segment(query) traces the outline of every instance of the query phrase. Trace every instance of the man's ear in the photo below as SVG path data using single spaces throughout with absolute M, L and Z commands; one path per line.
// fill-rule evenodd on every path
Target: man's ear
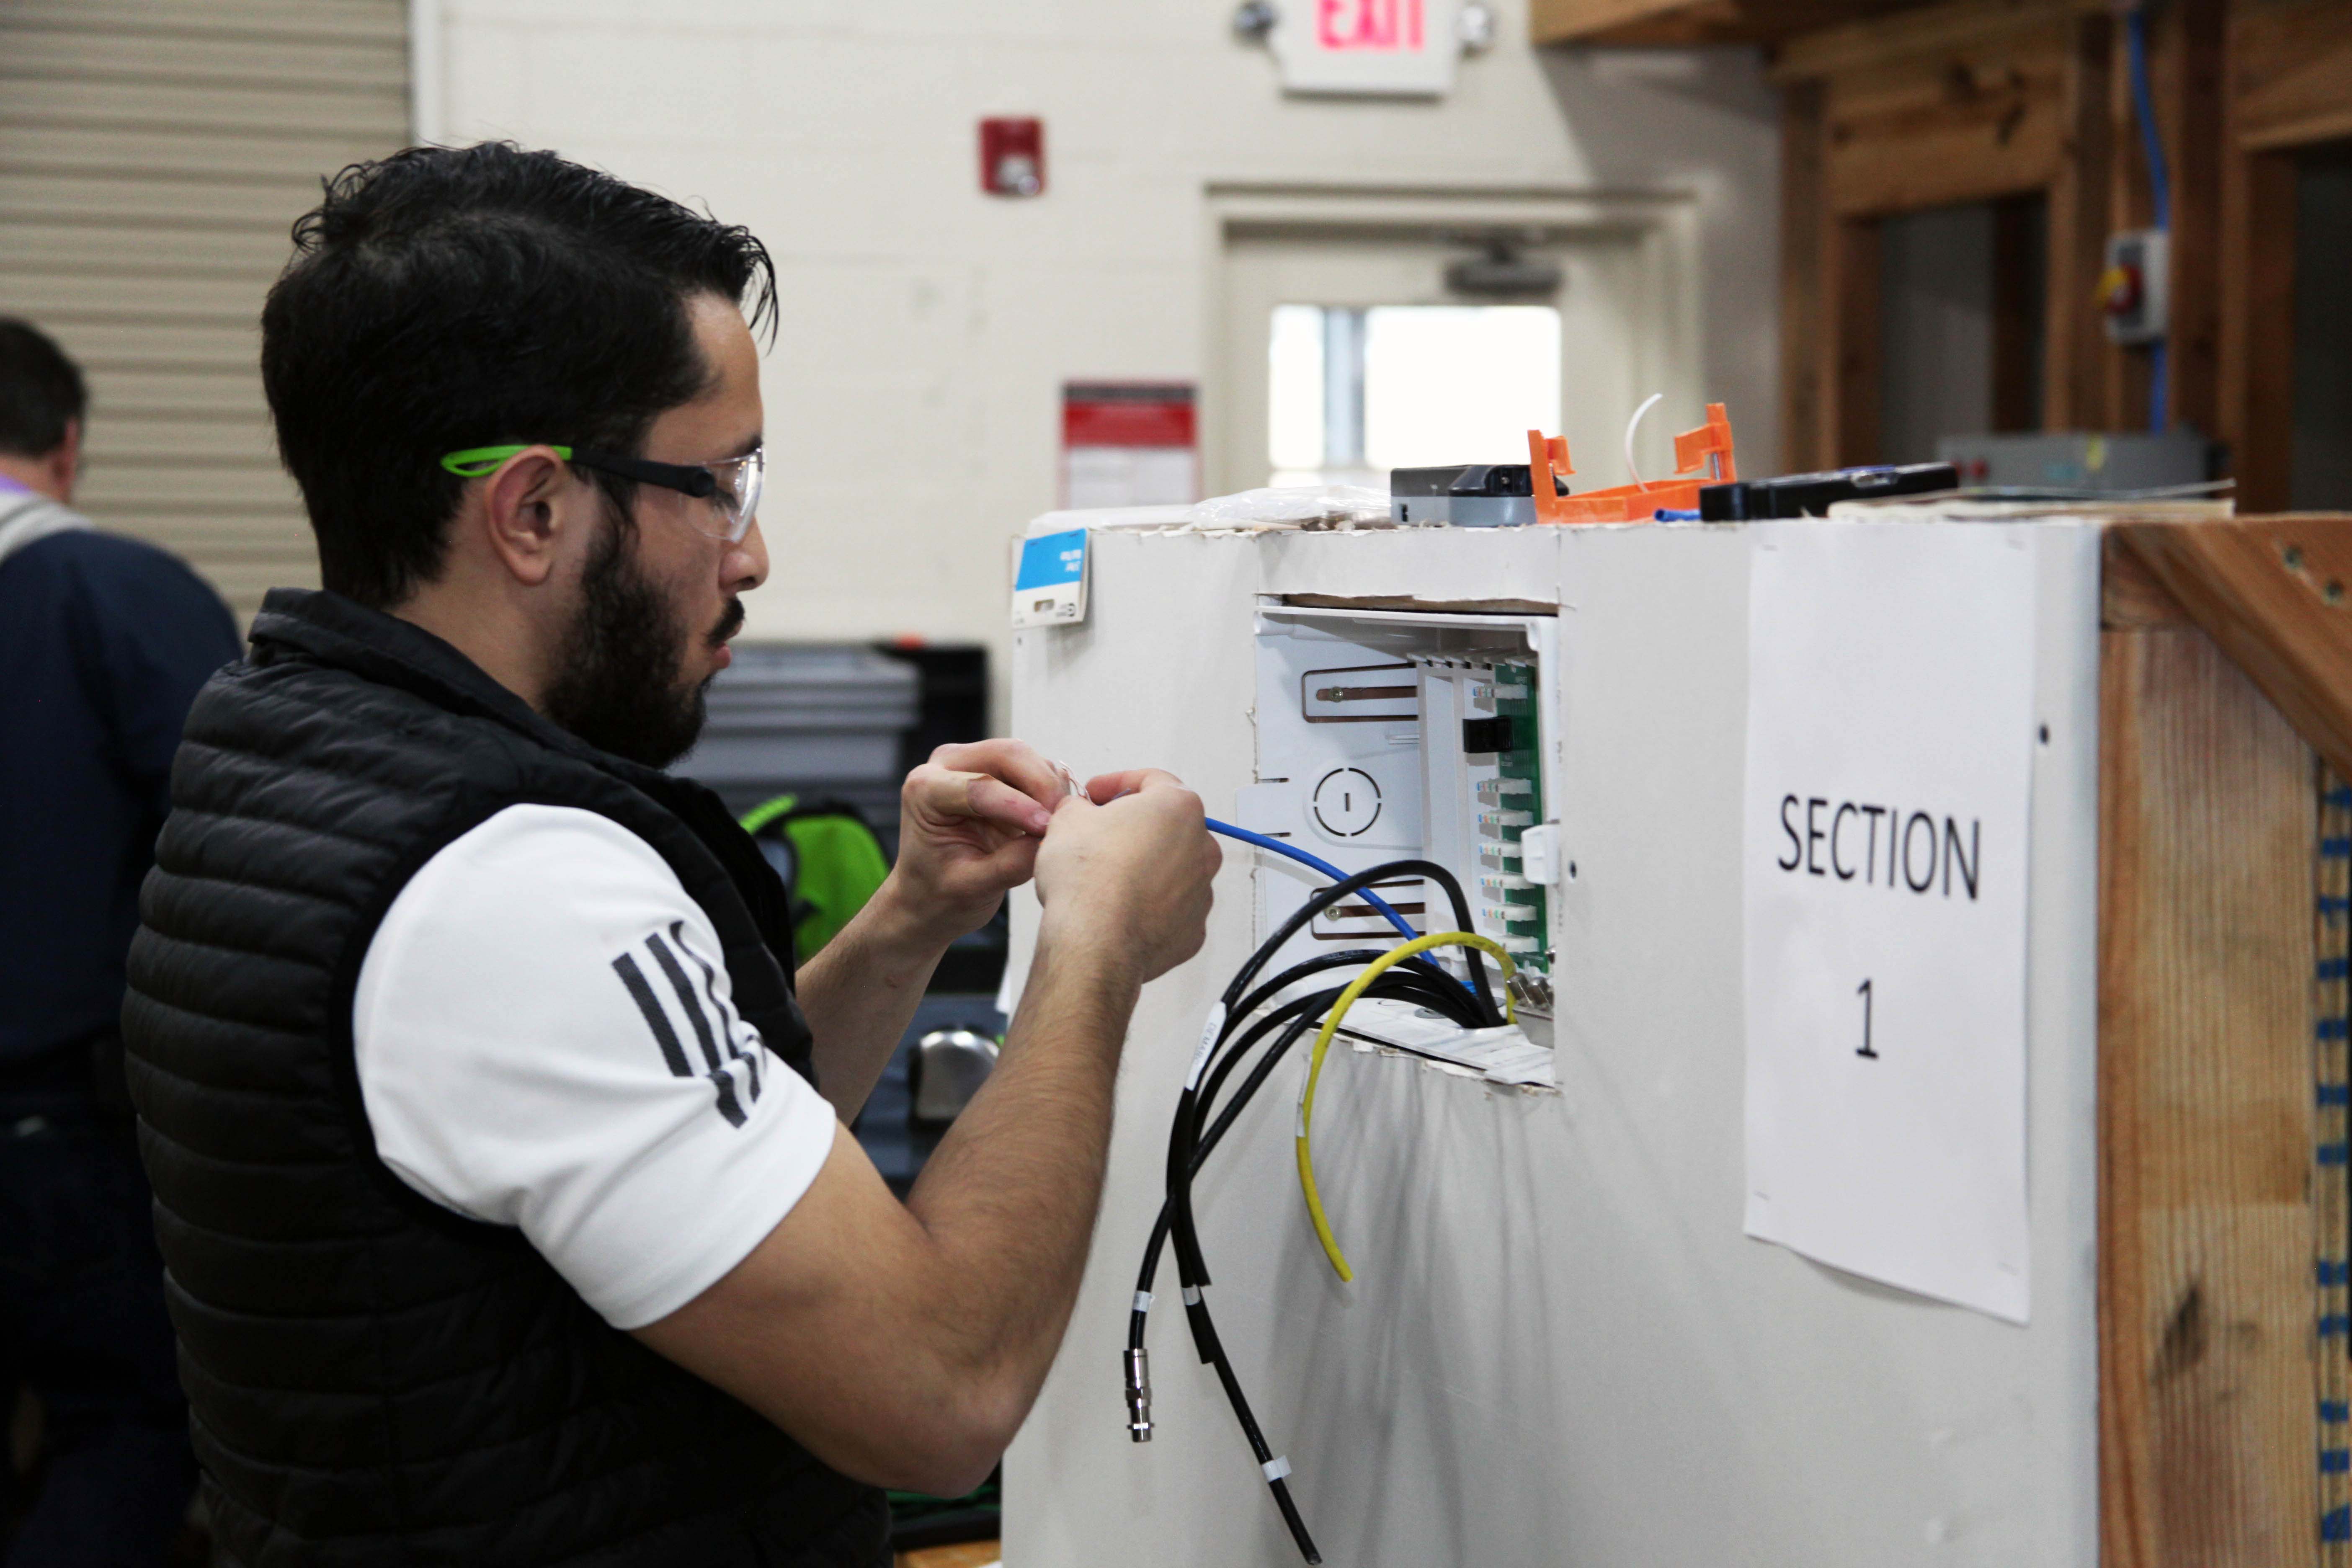
M 483 482 L 484 524 L 489 546 L 517 582 L 533 587 L 547 581 L 567 545 L 566 529 L 576 528 L 580 510 L 576 485 L 567 464 L 548 446 L 530 446 L 506 461 Z

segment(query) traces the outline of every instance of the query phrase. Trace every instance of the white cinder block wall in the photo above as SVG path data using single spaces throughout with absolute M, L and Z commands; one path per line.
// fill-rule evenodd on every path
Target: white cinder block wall
M 1059 387 L 1066 378 L 1194 378 L 1213 403 L 1215 323 L 1206 319 L 1220 240 L 1206 211 L 1212 184 L 1686 193 L 1698 208 L 1705 381 L 1731 407 L 1748 467 L 1761 473 L 1776 459 L 1776 107 L 1757 59 L 1743 52 L 1587 54 L 1530 47 L 1523 0 L 1500 0 L 1496 47 L 1462 61 L 1454 91 L 1439 102 L 1285 98 L 1266 51 L 1232 35 L 1233 0 L 709 0 L 690 8 L 637 0 L 416 0 L 420 134 L 444 142 L 504 136 L 606 167 L 753 227 L 775 254 L 782 289 L 782 328 L 766 366 L 772 586 L 749 601 L 753 637 L 979 639 L 994 648 L 1003 723 L 1007 537 L 1056 500 Z M 1048 192 L 1034 201 L 991 198 L 978 190 L 977 120 L 990 114 L 1036 114 L 1045 121 Z

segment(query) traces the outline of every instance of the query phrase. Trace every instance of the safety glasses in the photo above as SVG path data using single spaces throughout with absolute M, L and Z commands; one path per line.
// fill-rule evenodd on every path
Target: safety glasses
M 672 464 L 559 445 L 547 447 L 573 467 L 593 469 L 682 493 L 692 500 L 709 502 L 708 509 L 689 509 L 688 521 L 699 531 L 731 543 L 740 542 L 756 518 L 764 479 L 764 448 L 757 448 L 740 457 L 692 465 Z M 439 463 L 447 472 L 467 479 L 488 476 L 504 462 L 529 448 L 523 444 L 471 448 L 445 455 Z

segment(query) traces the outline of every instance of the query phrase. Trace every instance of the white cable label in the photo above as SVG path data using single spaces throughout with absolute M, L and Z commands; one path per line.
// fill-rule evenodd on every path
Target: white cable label
M 1133 1297 L 1133 1310 L 1139 1313 L 1148 1313 L 1155 1299 L 1153 1293 L 1149 1291 L 1138 1290 Z
M 1197 1089 L 1208 1061 L 1223 1031 L 1226 1017 L 1226 1008 L 1222 1000 L 1213 1006 L 1204 1023 L 1198 1046 L 1184 1084 L 1186 1090 Z
M 1286 1456 L 1278 1456 L 1260 1468 L 1266 1480 L 1270 1484 L 1286 1478 L 1292 1472 Z
M 1198 1287 L 1187 1286 L 1182 1289 L 1182 1300 L 1188 1307 L 1200 1305 L 1202 1299 L 1202 1291 Z

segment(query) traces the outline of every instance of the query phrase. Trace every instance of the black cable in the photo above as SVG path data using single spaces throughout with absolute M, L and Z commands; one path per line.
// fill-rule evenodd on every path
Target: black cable
M 1344 897 L 1383 879 L 1409 873 L 1436 882 L 1447 897 L 1459 930 L 1474 930 L 1468 904 L 1458 881 L 1446 868 L 1423 859 L 1403 859 L 1380 865 L 1314 891 L 1257 950 L 1234 975 L 1221 999 L 1229 1014 L 1266 961 L 1318 914 Z M 1505 1021 L 1493 1000 L 1482 955 L 1474 948 L 1465 952 L 1481 1009 L 1494 1026 Z
M 1384 955 L 1381 949 L 1353 949 L 1319 955 L 1304 961 L 1261 984 L 1229 1014 L 1220 1037 L 1230 1036 L 1235 1026 L 1288 987 L 1315 973 L 1339 967 L 1361 967 Z M 1457 1007 L 1467 1007 L 1470 996 L 1455 977 L 1424 954 L 1417 954 L 1389 970 L 1388 973 L 1407 971 L 1423 975 L 1451 989 Z
M 1175 1108 L 1165 1165 L 1163 1203 L 1145 1251 L 1130 1319 L 1129 1362 L 1130 1427 L 1139 1441 L 1150 1434 L 1145 1337 L 1151 1289 L 1164 1247 L 1172 1237 L 1192 1337 L 1202 1362 L 1213 1366 L 1301 1554 L 1310 1565 L 1322 1561 L 1272 1454 L 1221 1343 L 1202 1290 L 1210 1279 L 1191 1204 L 1193 1178 L 1289 1049 L 1317 1023 L 1348 987 L 1325 988 L 1276 1005 L 1261 1019 L 1251 1016 L 1287 988 L 1312 975 L 1379 959 L 1379 949 L 1319 955 L 1294 966 L 1253 990 L 1251 984 L 1275 954 L 1319 913 L 1381 879 L 1410 873 L 1434 883 L 1446 894 L 1459 930 L 1473 930 L 1467 900 L 1453 873 L 1433 862 L 1412 859 L 1387 862 L 1312 892 L 1236 973 L 1223 993 L 1214 1035 L 1205 1037 Z M 1470 1028 L 1503 1023 L 1478 951 L 1465 952 L 1472 984 L 1465 991 L 1449 972 L 1423 955 L 1403 961 L 1376 978 L 1361 994 L 1408 1001 Z M 1229 1101 L 1220 1109 L 1216 1100 L 1227 1079 L 1269 1034 L 1276 1037 Z
M 1195 1288 L 1186 1289 L 1186 1313 L 1202 1361 L 1212 1366 L 1275 1498 L 1278 1509 L 1306 1562 L 1315 1565 L 1322 1561 L 1282 1474 L 1274 1469 L 1275 1459 L 1223 1347 L 1204 1296 Z M 1305 998 L 1281 1010 L 1278 1019 L 1289 1025 L 1234 1101 L 1185 1173 L 1187 1187 L 1192 1173 L 1267 1076 L 1271 1066 L 1312 1026 L 1337 994 L 1336 991 Z M 1149 1247 L 1138 1302 L 1147 1298 L 1167 1227 L 1173 1199 L 1167 1201 Z M 1130 1352 L 1140 1352 L 1147 1312 L 1139 1303 L 1130 1319 Z M 1184 1255 L 1179 1248 L 1179 1276 L 1186 1272 Z M 1237 1051 L 1227 1060 L 1238 1061 L 1244 1052 Z
M 1192 1154 L 1198 1139 L 1201 1079 L 1197 1079 L 1181 1091 L 1171 1126 L 1164 1172 L 1165 1207 L 1170 1215 L 1176 1246 L 1180 1281 L 1185 1288 L 1187 1318 L 1193 1322 L 1195 1342 L 1204 1363 L 1209 1357 L 1197 1316 L 1197 1291 L 1210 1283 L 1207 1268 L 1201 1253 L 1191 1203 Z M 1313 993 L 1280 1006 L 1244 1035 L 1252 1042 L 1285 1020 L 1302 1025 L 1335 1002 L 1345 986 Z M 1222 1041 L 1235 1021 L 1228 1016 L 1218 1037 Z
M 1220 1002 L 1224 1011 L 1217 1037 L 1203 1048 L 1216 1051 L 1237 1023 L 1255 1007 L 1241 1001 L 1250 983 L 1272 956 L 1316 915 L 1375 881 L 1402 874 L 1413 874 L 1436 882 L 1446 894 L 1460 929 L 1470 929 L 1468 904 L 1457 879 L 1445 868 L 1425 860 L 1409 859 L 1382 863 L 1310 893 L 1286 921 L 1251 955 L 1229 984 Z M 1198 1121 L 1192 1111 L 1198 1070 L 1209 1065 L 1204 1058 L 1180 1094 L 1171 1131 L 1164 1180 L 1171 1193 L 1179 1189 L 1184 1156 L 1181 1149 L 1195 1137 Z M 1178 1209 L 1174 1226 L 1181 1274 L 1205 1276 L 1187 1201 Z M 1481 955 L 1473 948 L 1466 953 L 1479 1009 L 1490 1026 L 1503 1022 L 1489 989 Z M 1428 970 L 1442 975 L 1444 972 L 1433 963 Z M 1316 972 L 1302 964 L 1299 972 Z
M 1156 1226 L 1150 1254 L 1155 1264 L 1166 1229 L 1172 1226 L 1178 1249 L 1180 1280 L 1187 1287 L 1187 1320 L 1195 1320 L 1193 1294 L 1211 1282 L 1200 1245 L 1192 1204 L 1192 1174 L 1200 1165 L 1193 1150 L 1224 1074 L 1267 1032 L 1293 1016 L 1319 1015 L 1346 987 L 1333 988 L 1292 1000 L 1246 1028 L 1236 1042 L 1233 1030 L 1264 1001 L 1303 978 L 1349 962 L 1368 963 L 1381 955 L 1371 950 L 1360 954 L 1331 954 L 1305 961 L 1256 989 L 1238 1011 L 1225 1018 L 1202 1063 L 1181 1097 L 1171 1126 L 1163 1172 L 1165 1224 Z M 1467 1027 L 1481 1027 L 1470 998 L 1453 977 L 1433 963 L 1414 971 L 1417 956 L 1383 973 L 1367 994 L 1388 996 L 1431 1008 Z M 1209 1357 L 1196 1326 L 1194 1338 L 1204 1363 Z M 1148 1277 L 1138 1285 L 1140 1291 L 1150 1289 Z

